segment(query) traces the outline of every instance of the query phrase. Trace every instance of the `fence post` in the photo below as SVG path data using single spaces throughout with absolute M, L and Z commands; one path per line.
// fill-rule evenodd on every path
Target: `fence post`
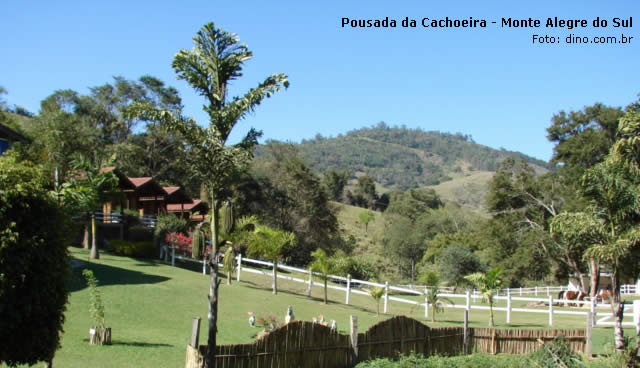
M 470 292 L 471 291 L 467 290 L 465 296 L 466 294 L 466 303 L 465 310 L 469 311 L 470 309 Z M 475 294 L 475 289 L 474 292 Z
M 312 278 L 312 272 L 310 268 L 309 270 L 308 287 L 307 293 L 309 298 L 312 294 L 312 287 L 313 283 Z
M 200 324 L 201 318 L 199 317 L 195 317 L 197 318 L 193 318 L 192 325 L 192 327 L 191 346 L 197 350 L 198 349 L 199 341 L 199 334 Z
M 428 296 L 426 292 L 425 293 L 425 318 L 428 318 L 429 317 L 428 310 L 429 309 L 428 306 Z
M 236 278 L 238 282 L 239 282 L 241 278 L 242 260 L 242 255 L 240 254 L 238 254 L 237 259 L 237 269 Z
M 385 290 L 384 299 L 384 309 L 383 313 L 385 313 L 386 315 L 388 308 L 388 283 L 389 285 L 388 281 L 385 281 L 385 287 L 384 292 Z
M 635 294 L 640 294 L 640 278 L 638 278 L 636 284 L 635 290 Z
M 592 322 L 592 326 L 595 327 L 596 309 L 597 298 L 595 297 L 591 299 L 590 308 L 590 312 L 592 317 L 591 322 Z
M 350 329 L 351 333 L 350 335 L 350 339 L 352 354 L 352 364 L 353 364 L 357 363 L 358 359 L 358 341 L 357 316 L 351 315 L 350 318 Z
M 592 355 L 592 329 L 593 325 L 594 317 L 591 311 L 587 311 L 586 331 L 586 335 L 585 354 L 589 357 L 593 356 Z
M 347 276 L 347 282 L 346 295 L 346 299 L 345 304 L 348 305 L 349 305 L 350 294 L 351 282 L 351 276 L 349 273 Z
M 535 286 L 535 296 L 538 296 L 538 288 L 539 287 Z
M 522 288 L 521 286 L 519 291 L 521 292 L 519 293 L 521 297 L 522 295 Z
M 549 286 L 546 287 L 547 291 L 546 289 L 547 293 L 547 296 L 551 295 L 550 294 L 550 290 Z
M 507 312 L 506 319 L 507 317 L 506 323 L 509 324 L 510 324 L 511 320 L 511 315 L 512 303 L 511 294 L 508 288 L 507 293 Z
M 633 322 L 636 328 L 637 335 L 640 331 L 640 300 L 634 300 L 633 303 Z
M 170 248 L 172 249 L 172 267 L 176 266 L 175 265 L 175 249 L 174 247 Z
M 469 311 L 465 309 L 464 314 L 464 333 L 463 342 L 464 354 L 468 354 L 469 350 L 469 325 L 468 327 Z
M 205 258 L 204 257 L 202 261 L 203 265 L 202 271 L 203 275 L 206 275 L 207 267 L 207 262 Z
M 553 299 L 551 295 L 548 296 L 549 308 L 549 326 L 552 326 L 553 324 Z

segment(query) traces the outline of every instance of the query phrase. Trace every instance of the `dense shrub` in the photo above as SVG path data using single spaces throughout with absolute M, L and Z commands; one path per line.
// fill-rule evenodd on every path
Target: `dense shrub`
M 155 254 L 155 248 L 152 242 L 150 241 L 135 242 L 129 241 L 113 240 L 109 242 L 109 247 L 114 254 L 125 256 L 136 257 L 153 257 Z
M 128 240 L 131 242 L 153 242 L 153 230 L 143 225 L 137 225 L 135 226 L 129 227 L 128 232 Z
M 528 357 L 523 355 L 500 355 L 494 356 L 483 354 L 477 354 L 451 357 L 433 356 L 426 358 L 420 355 L 412 355 L 402 356 L 398 360 L 380 359 L 359 363 L 355 368 L 412 368 L 416 367 L 427 368 L 509 368 L 513 367 L 524 368 L 534 367 Z
M 185 219 L 170 213 L 166 215 L 162 215 L 158 217 L 158 221 L 154 230 L 153 237 L 154 242 L 155 246 L 159 246 L 161 242 L 165 240 L 166 235 L 169 233 L 188 233 L 189 222 Z
M 65 235 L 66 231 L 65 215 L 46 189 L 45 180 L 38 168 L 26 163 L 17 163 L 13 156 L 0 157 L 0 360 L 8 365 L 29 364 L 52 359 L 60 341 L 60 334 L 63 330 L 64 314 L 68 294 L 67 283 L 70 276 Z

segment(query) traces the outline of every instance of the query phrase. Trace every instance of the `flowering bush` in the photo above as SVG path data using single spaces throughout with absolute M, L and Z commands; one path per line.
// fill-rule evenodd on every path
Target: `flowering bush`
M 263 327 L 265 331 L 269 332 L 276 329 L 276 328 L 280 327 L 281 323 L 279 322 L 275 316 L 271 315 L 268 317 L 260 317 L 256 320 L 256 324 L 257 326 L 261 326 Z
M 165 242 L 171 246 L 176 248 L 178 250 L 183 252 L 183 254 L 191 253 L 192 249 L 191 250 L 191 245 L 192 239 L 188 237 L 181 233 L 172 232 L 165 235 Z

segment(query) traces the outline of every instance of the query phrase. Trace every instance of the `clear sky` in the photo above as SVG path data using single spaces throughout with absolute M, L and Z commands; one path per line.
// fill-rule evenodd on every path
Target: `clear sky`
M 640 37 L 639 0 L 597 1 L 304 1 L 70 1 L 13 1 L 4 3 L 0 15 L 0 85 L 8 89 L 7 101 L 37 113 L 40 101 L 56 90 L 65 88 L 88 94 L 88 87 L 104 84 L 118 74 L 132 80 L 148 73 L 179 89 L 187 114 L 206 124 L 202 100 L 182 81 L 177 81 L 171 66 L 172 57 L 180 48 L 192 48 L 192 38 L 201 26 L 210 21 L 235 34 L 254 52 L 254 58 L 245 64 L 245 75 L 231 87 L 231 94 L 242 94 L 272 73 L 287 73 L 292 87 L 268 100 L 238 126 L 237 137 L 251 126 L 264 130 L 264 137 L 295 142 L 317 135 L 334 136 L 384 120 L 387 124 L 469 134 L 479 143 L 519 151 L 548 161 L 553 147 L 545 137 L 552 115 L 562 110 L 577 110 L 596 102 L 623 107 L 637 99 L 640 88 L 638 68 Z M 422 18 L 486 19 L 487 28 L 426 28 L 421 25 Z M 633 36 L 630 44 L 566 44 L 566 36 L 620 36 Z M 341 27 L 343 18 L 397 20 L 396 28 L 363 28 Z M 547 17 L 563 19 L 586 19 L 587 28 L 545 28 Z M 541 20 L 540 28 L 509 28 L 500 26 L 502 18 Z M 560 44 L 532 44 L 533 34 L 559 37 Z M 613 28 L 613 18 L 634 19 L 632 28 Z M 417 20 L 417 27 L 403 28 L 400 21 L 406 17 Z M 607 28 L 594 28 L 592 23 L 597 18 L 608 20 Z

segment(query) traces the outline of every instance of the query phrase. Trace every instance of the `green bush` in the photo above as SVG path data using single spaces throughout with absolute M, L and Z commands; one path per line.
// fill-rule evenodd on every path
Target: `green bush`
M 155 245 L 158 246 L 163 242 L 167 234 L 173 232 L 178 233 L 182 233 L 187 234 L 188 232 L 189 222 L 185 219 L 177 216 L 173 214 L 169 213 L 170 214 L 158 216 L 158 220 L 153 234 L 153 240 Z
M 19 364 L 34 364 L 38 361 L 51 360 L 60 344 L 60 336 L 63 331 L 64 313 L 68 294 L 67 283 L 70 277 L 66 239 L 68 218 L 48 191 L 45 177 L 39 167 L 26 162 L 17 162 L 12 154 L 0 158 L 0 361 L 12 366 Z
M 155 248 L 152 241 L 148 241 L 138 242 L 115 240 L 109 241 L 109 247 L 114 254 L 125 256 L 136 257 L 151 257 L 155 256 Z
M 412 368 L 416 367 L 427 368 L 484 368 L 488 367 L 495 368 L 509 368 L 513 367 L 524 368 L 535 367 L 526 355 L 496 355 L 476 354 L 470 355 L 449 357 L 437 356 L 431 356 L 426 358 L 421 355 L 412 354 L 403 356 L 396 360 L 384 359 L 380 359 L 359 363 L 355 368 Z
M 128 232 L 128 240 L 131 242 L 149 242 L 153 241 L 153 231 L 147 227 L 143 225 L 138 225 L 129 227 Z

